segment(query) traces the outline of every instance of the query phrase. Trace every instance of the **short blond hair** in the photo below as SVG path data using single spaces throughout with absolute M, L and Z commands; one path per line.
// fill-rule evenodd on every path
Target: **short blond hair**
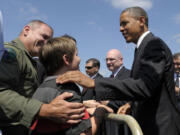
M 33 29 L 39 28 L 39 26 L 43 24 L 48 26 L 51 30 L 52 32 L 52 36 L 54 32 L 52 27 L 46 23 L 40 20 L 30 20 L 32 21 L 28 22 L 27 26 L 31 27 Z

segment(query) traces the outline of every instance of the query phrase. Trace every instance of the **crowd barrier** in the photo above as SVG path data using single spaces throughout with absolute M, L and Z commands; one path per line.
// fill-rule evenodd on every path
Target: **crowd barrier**
M 143 135 L 143 133 L 138 123 L 132 116 L 128 115 L 120 114 L 109 113 L 105 115 L 105 119 L 107 120 L 111 120 L 115 121 L 119 123 L 123 123 L 127 125 L 128 125 L 128 126 L 130 129 L 132 133 L 132 135 Z

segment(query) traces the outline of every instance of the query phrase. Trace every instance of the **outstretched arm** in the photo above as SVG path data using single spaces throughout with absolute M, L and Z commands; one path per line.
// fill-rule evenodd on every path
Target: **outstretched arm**
M 73 82 L 77 83 L 82 86 L 88 88 L 94 88 L 95 85 L 94 80 L 88 77 L 78 70 L 76 71 L 69 71 L 64 74 L 59 76 L 56 81 L 58 83 L 62 83 L 60 84 L 68 82 Z

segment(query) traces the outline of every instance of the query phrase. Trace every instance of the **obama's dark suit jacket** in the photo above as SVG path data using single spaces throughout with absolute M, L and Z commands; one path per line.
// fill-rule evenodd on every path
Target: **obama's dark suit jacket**
M 147 34 L 138 49 L 136 54 L 134 60 L 131 73 L 131 78 L 127 78 L 122 81 L 118 79 L 95 79 L 95 86 L 96 98 L 101 99 L 111 99 L 118 100 L 116 99 L 125 100 L 135 100 L 139 102 L 136 107 L 135 118 L 139 123 L 143 131 L 144 135 L 178 135 L 178 131 L 180 124 L 180 115 L 177 109 L 177 102 L 175 97 L 174 84 L 174 69 L 172 55 L 170 50 L 168 47 L 160 38 L 156 37 L 151 33 Z

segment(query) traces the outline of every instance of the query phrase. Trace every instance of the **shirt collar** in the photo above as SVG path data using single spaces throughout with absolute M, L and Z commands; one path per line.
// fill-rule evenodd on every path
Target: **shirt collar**
M 150 31 L 146 31 L 146 32 L 142 34 L 138 40 L 136 47 L 136 48 L 140 48 L 139 47 L 146 35 L 150 33 Z
M 97 76 L 98 72 L 91 77 L 93 79 Z
M 53 75 L 51 76 L 47 76 L 44 80 L 44 82 L 46 82 L 50 80 L 55 79 L 59 76 L 57 75 Z
M 123 66 L 122 64 L 116 71 L 112 73 L 114 76 L 115 77 L 122 68 Z

